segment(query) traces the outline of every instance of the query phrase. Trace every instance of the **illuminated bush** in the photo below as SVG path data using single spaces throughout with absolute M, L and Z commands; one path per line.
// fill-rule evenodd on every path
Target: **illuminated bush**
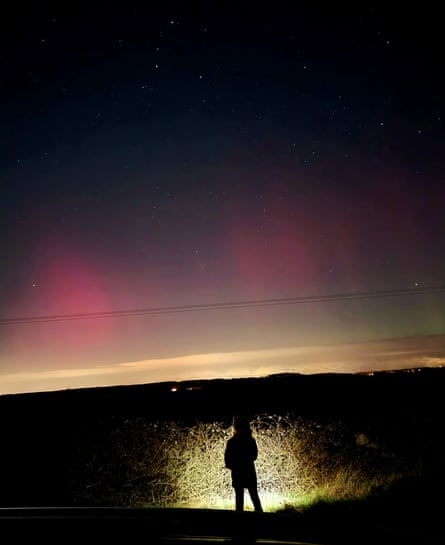
M 83 467 L 75 469 L 73 482 L 77 503 L 84 505 L 234 508 L 234 497 L 229 471 L 224 466 L 224 448 L 233 431 L 230 425 L 218 422 L 210 423 L 198 422 L 189 427 L 176 422 L 150 422 L 144 419 L 122 421 L 110 429 L 103 429 L 101 435 L 95 434 L 87 449 L 83 450 Z M 397 477 L 400 464 L 394 456 L 384 450 L 368 449 L 356 445 L 354 433 L 340 423 L 322 423 L 289 416 L 259 415 L 252 420 L 252 429 L 258 444 L 259 456 L 256 464 L 260 496 L 265 510 L 271 511 L 290 506 L 302 506 L 321 498 L 357 498 Z M 246 494 L 246 508 L 251 509 L 250 499 Z

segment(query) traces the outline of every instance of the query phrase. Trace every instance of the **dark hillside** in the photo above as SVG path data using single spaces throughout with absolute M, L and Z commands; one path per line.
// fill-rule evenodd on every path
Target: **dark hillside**
M 351 416 L 355 414 L 368 415 L 391 412 L 409 415 L 429 414 L 439 409 L 445 384 L 445 368 L 425 368 L 394 372 L 379 372 L 372 374 L 322 374 L 316 375 L 278 374 L 262 378 L 220 379 L 197 381 L 171 382 L 126 386 L 106 387 L 0 396 L 0 413 L 3 419 L 13 419 L 19 415 L 26 419 L 38 415 L 65 419 L 82 415 L 139 415 L 158 419 L 183 418 L 222 418 L 235 413 L 291 412 L 307 415 Z

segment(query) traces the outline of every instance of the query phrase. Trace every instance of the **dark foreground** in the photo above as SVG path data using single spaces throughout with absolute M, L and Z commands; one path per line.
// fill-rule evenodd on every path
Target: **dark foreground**
M 277 513 L 258 514 L 250 512 L 239 514 L 232 511 L 192 509 L 142 509 L 120 508 L 16 508 L 12 509 L 0 509 L 0 530 L 3 535 L 14 536 L 15 542 L 32 538 L 34 542 L 42 539 L 45 543 L 91 541 L 96 538 L 102 543 L 107 541 L 127 543 L 143 542 L 148 543 L 253 543 L 275 545 L 341 545 L 437 545 L 445 543 L 439 528 L 413 527 L 412 521 L 407 520 L 404 528 L 390 526 L 386 520 L 369 522 L 365 516 L 348 517 L 314 516 L 308 517 L 295 514 Z

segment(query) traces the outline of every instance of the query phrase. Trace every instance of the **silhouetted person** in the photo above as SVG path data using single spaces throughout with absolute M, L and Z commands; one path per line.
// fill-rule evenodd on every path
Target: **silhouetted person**
M 247 418 L 240 416 L 235 416 L 233 420 L 233 436 L 227 441 L 224 458 L 226 468 L 231 469 L 232 485 L 235 491 L 236 511 L 241 512 L 244 510 L 244 490 L 247 488 L 255 510 L 257 512 L 263 512 L 257 488 L 257 477 L 254 463 L 258 455 L 258 450 L 256 441 L 252 435 L 250 424 Z

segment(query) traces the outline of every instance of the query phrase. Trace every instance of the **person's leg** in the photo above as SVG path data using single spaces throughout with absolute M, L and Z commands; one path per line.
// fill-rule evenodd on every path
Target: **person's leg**
M 263 511 L 262 507 L 257 488 L 255 487 L 249 487 L 248 489 L 254 508 L 255 512 L 263 512 Z
M 235 488 L 236 509 L 236 511 L 240 512 L 244 510 L 244 489 L 242 488 Z

